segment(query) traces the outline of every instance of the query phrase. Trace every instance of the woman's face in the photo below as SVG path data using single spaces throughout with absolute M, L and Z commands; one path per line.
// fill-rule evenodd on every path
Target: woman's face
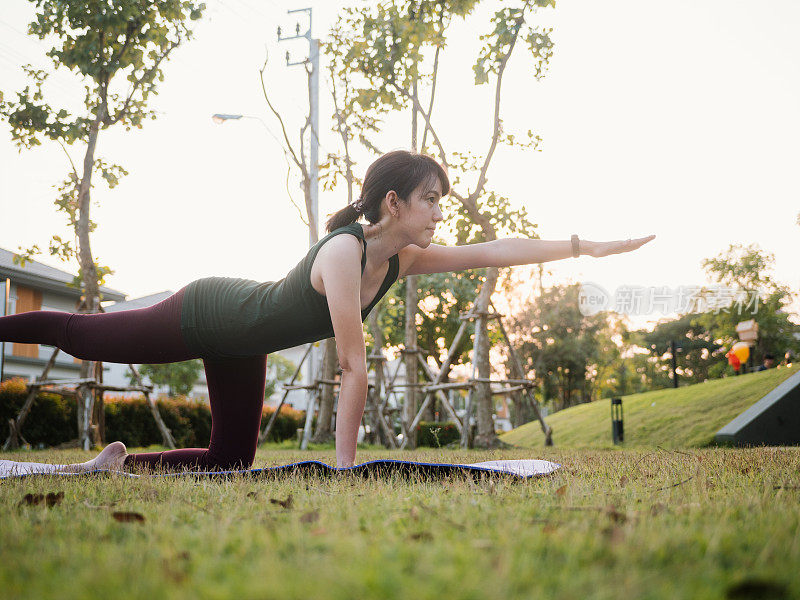
M 437 224 L 443 220 L 443 216 L 439 204 L 442 192 L 441 183 L 437 177 L 432 181 L 425 181 L 411 194 L 408 203 L 399 203 L 398 217 L 403 224 L 406 233 L 409 237 L 411 243 L 424 248 L 430 244 Z

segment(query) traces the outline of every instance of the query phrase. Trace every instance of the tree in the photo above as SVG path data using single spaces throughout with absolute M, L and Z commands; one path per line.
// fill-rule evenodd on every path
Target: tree
M 74 285 L 83 291 L 79 312 L 98 313 L 101 299 L 100 287 L 111 270 L 95 262 L 90 243 L 90 233 L 97 227 L 90 217 L 92 181 L 95 171 L 112 189 L 127 172 L 122 166 L 110 163 L 96 155 L 100 131 L 116 126 L 141 128 L 144 121 L 155 118 L 155 112 L 147 108 L 148 100 L 164 77 L 160 66 L 181 43 L 192 36 L 186 21 L 199 19 L 206 5 L 189 0 L 30 0 L 37 8 L 36 20 L 29 24 L 28 32 L 42 40 L 53 40 L 54 45 L 47 53 L 55 69 L 65 68 L 81 79 L 85 86 L 84 109 L 75 114 L 45 102 L 48 72 L 27 65 L 23 67 L 31 82 L 11 100 L 0 94 L 0 113 L 9 123 L 13 140 L 21 148 L 33 148 L 48 139 L 61 145 L 70 165 L 70 172 L 58 187 L 57 210 L 65 213 L 76 240 L 75 244 L 56 235 L 51 238 L 49 253 L 66 261 L 76 258 L 79 266 Z M 91 396 L 79 399 L 78 415 L 85 415 L 80 427 L 85 449 L 90 444 L 89 437 Z M 67 148 L 77 144 L 85 147 L 80 170 L 75 164 Z M 34 245 L 14 259 L 23 263 L 41 251 Z M 87 377 L 92 370 L 91 362 L 82 361 L 81 378 Z
M 592 399 L 592 383 L 597 374 L 597 364 L 614 344 L 608 333 L 607 313 L 602 312 L 589 316 L 583 315 L 579 309 L 579 284 L 555 285 L 542 291 L 541 295 L 524 305 L 520 311 L 510 316 L 509 333 L 514 333 L 526 371 L 534 371 L 540 386 L 543 404 L 549 401 L 555 410 L 560 410 Z
M 587 368 L 587 380 L 589 384 L 589 397 L 591 401 L 634 393 L 641 391 L 641 383 L 636 368 L 636 356 L 626 343 L 630 334 L 624 317 L 616 318 L 610 313 L 597 335 L 598 349 L 593 363 L 589 364 Z
M 346 10 L 340 20 L 344 33 L 339 41 L 343 69 L 358 77 L 356 100 L 362 109 L 374 115 L 376 120 L 390 111 L 408 109 L 422 118 L 423 128 L 421 150 L 426 152 L 428 135 L 438 158 L 449 171 L 453 185 L 449 203 L 442 206 L 459 244 L 495 240 L 499 232 L 506 234 L 520 233 L 528 237 L 535 237 L 535 225 L 528 220 L 525 209 L 514 210 L 507 198 L 487 188 L 489 166 L 499 144 L 536 149 L 540 139 L 528 130 L 527 139 L 521 141 L 513 134 L 505 132 L 500 114 L 503 79 L 508 62 L 519 40 L 527 42 L 533 62 L 533 76 L 538 79 L 544 75 L 553 47 L 548 31 L 526 23 L 538 7 L 553 6 L 554 2 L 547 0 L 523 1 L 512 7 L 505 6 L 494 13 L 491 31 L 480 37 L 483 43 L 473 68 L 475 85 L 483 85 L 495 78 L 494 106 L 490 117 L 492 132 L 488 147 L 482 157 L 463 152 L 448 152 L 434 121 L 433 114 L 440 51 L 445 48 L 447 28 L 454 17 L 466 17 L 476 5 L 476 1 L 386 1 L 378 6 Z M 489 378 L 489 336 L 485 316 L 498 278 L 498 269 L 487 269 L 474 309 L 478 317 L 475 328 L 473 359 L 479 378 Z M 492 415 L 492 399 L 488 383 L 476 386 L 477 433 L 475 446 L 497 446 Z M 419 83 L 428 84 L 421 87 L 428 93 L 428 101 L 423 100 Z
M 687 384 L 700 383 L 712 377 L 714 365 L 724 360 L 725 347 L 714 341 L 713 337 L 702 323 L 698 313 L 687 313 L 676 318 L 661 321 L 650 331 L 641 330 L 630 333 L 630 343 L 646 350 L 653 361 L 652 369 L 643 373 L 649 384 L 648 389 L 657 389 L 673 385 L 671 381 L 671 342 L 676 344 L 676 368 L 680 380 Z
M 146 377 L 155 385 L 168 387 L 168 396 L 172 398 L 189 394 L 198 380 L 203 367 L 199 358 L 187 361 L 159 364 L 142 364 L 139 372 L 142 377 Z M 132 373 L 128 372 L 127 375 L 132 386 L 137 384 L 138 380 Z
M 297 368 L 297 365 L 288 359 L 277 353 L 268 354 L 267 363 L 267 374 L 265 390 L 265 399 L 268 399 L 276 392 L 278 384 L 289 379 Z
M 718 300 L 720 289 L 706 289 L 702 296 L 708 301 L 715 301 L 718 305 L 698 316 L 697 322 L 705 327 L 714 341 L 728 348 L 739 339 L 735 329 L 737 322 L 754 318 L 759 327 L 759 337 L 753 349 L 753 362 L 760 363 L 768 352 L 780 357 L 787 351 L 797 352 L 800 348 L 800 342 L 794 334 L 800 333 L 800 325 L 791 321 L 785 309 L 793 300 L 794 295 L 788 287 L 773 280 L 771 273 L 774 262 L 774 255 L 765 252 L 756 244 L 747 245 L 732 244 L 715 258 L 703 259 L 702 265 L 711 279 L 723 286 L 724 298 L 733 301 L 723 305 Z M 725 363 L 721 360 L 716 371 L 720 376 L 725 368 Z
M 460 313 L 467 310 L 473 301 L 475 289 L 479 282 L 481 269 L 456 273 L 439 273 L 419 276 L 417 282 L 418 288 L 426 291 L 425 297 L 418 303 L 416 321 L 418 336 L 418 347 L 424 351 L 424 356 L 432 358 L 438 370 L 442 365 L 449 349 L 461 324 Z M 409 280 L 404 278 L 384 296 L 385 303 L 379 315 L 379 321 L 384 332 L 384 336 L 390 346 L 402 346 L 405 342 L 404 327 L 407 317 L 405 302 Z M 459 351 L 450 367 L 469 362 L 469 347 L 465 343 Z

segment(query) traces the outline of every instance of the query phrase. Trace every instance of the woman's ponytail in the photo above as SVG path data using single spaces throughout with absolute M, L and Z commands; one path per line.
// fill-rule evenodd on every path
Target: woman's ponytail
M 356 203 L 349 204 L 335 213 L 327 219 L 326 228 L 328 232 L 330 232 L 350 224 L 356 222 L 361 213 L 359 209 L 360 205 L 360 199 Z

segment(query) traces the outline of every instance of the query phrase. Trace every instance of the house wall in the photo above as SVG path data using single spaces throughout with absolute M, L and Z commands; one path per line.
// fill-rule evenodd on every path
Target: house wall
M 67 312 L 75 312 L 77 301 L 73 296 L 16 284 L 12 278 L 10 288 L 8 314 L 18 314 L 36 310 Z M 5 356 L 4 378 L 22 377 L 29 381 L 39 376 L 52 355 L 54 348 L 46 345 L 32 344 L 5 343 Z M 55 379 L 75 378 L 79 371 L 81 361 L 61 351 L 48 377 Z M 2 310 L 2 299 L 0 299 L 0 310 Z

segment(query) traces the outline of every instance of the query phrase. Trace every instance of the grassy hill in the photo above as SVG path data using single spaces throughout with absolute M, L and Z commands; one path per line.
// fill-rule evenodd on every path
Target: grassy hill
M 670 448 L 706 446 L 713 443 L 714 434 L 723 426 L 790 376 L 800 370 L 800 363 L 787 367 L 705 382 L 676 389 L 666 389 L 632 395 L 623 397 L 625 447 L 644 446 L 661 446 Z M 600 401 L 579 405 L 556 413 L 546 418 L 553 430 L 553 442 L 558 447 L 613 447 L 611 438 L 610 399 Z M 521 447 L 541 447 L 544 442 L 540 424 L 536 420 L 499 436 L 502 441 Z

